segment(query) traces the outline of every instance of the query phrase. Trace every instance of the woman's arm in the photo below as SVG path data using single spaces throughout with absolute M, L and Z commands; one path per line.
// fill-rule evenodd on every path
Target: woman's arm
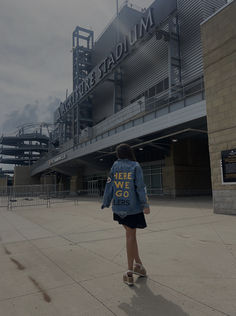
M 113 195 L 113 175 L 112 168 L 109 175 L 109 178 L 108 176 L 107 180 L 103 197 L 103 202 L 101 207 L 102 209 L 106 207 L 108 208 L 110 205 Z

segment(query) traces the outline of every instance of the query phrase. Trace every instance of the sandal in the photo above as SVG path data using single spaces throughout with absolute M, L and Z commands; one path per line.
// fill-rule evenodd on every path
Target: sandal
M 147 275 L 146 269 L 144 268 L 142 264 L 136 263 L 134 264 L 133 273 L 142 277 L 146 277 Z
M 132 270 L 128 270 L 123 276 L 123 282 L 130 286 L 132 286 L 134 284 L 134 280 L 132 275 L 133 273 L 133 271 Z

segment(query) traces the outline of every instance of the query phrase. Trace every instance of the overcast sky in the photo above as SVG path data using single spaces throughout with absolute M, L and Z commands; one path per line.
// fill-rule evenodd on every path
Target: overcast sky
M 115 14 L 116 6 L 116 0 L 22 0 L 0 0 L 0 133 L 8 131 L 30 119 L 29 115 L 25 115 L 30 108 L 34 109 L 32 119 L 40 120 L 48 117 L 47 111 L 56 107 L 58 102 L 65 99 L 66 89 L 70 92 L 72 87 L 72 65 L 71 42 L 72 32 L 77 25 L 95 30 L 95 39 Z M 150 0 L 135 0 L 131 2 L 141 7 L 147 7 L 154 1 Z M 119 5 L 124 2 L 120 0 Z

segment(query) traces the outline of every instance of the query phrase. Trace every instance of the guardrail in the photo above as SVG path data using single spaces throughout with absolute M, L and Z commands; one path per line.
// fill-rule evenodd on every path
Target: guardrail
M 162 93 L 155 96 L 143 99 L 144 103 L 139 104 L 140 108 L 138 110 L 138 105 L 133 107 L 133 104 L 129 105 L 128 107 L 121 110 L 121 114 L 124 114 L 125 112 L 130 110 L 128 123 L 126 122 L 125 115 L 123 115 L 123 121 L 119 121 L 120 124 L 114 123 L 114 118 L 117 118 L 120 114 L 119 112 L 110 116 L 110 117 L 92 127 L 95 132 L 93 134 L 98 135 L 91 139 L 84 142 L 80 143 L 76 146 L 72 146 L 67 150 L 71 150 L 81 148 L 96 142 L 100 139 L 105 138 L 117 133 L 122 130 L 127 129 L 133 126 L 135 120 L 137 115 L 141 118 L 148 114 L 157 110 L 161 110 L 166 108 L 166 114 L 170 113 L 172 105 L 179 103 L 183 103 L 183 108 L 196 102 L 196 98 L 200 101 L 205 99 L 204 79 L 203 76 L 200 76 L 196 78 L 191 78 L 190 82 L 185 82 L 183 86 L 176 88 L 171 93 L 167 90 Z M 48 153 L 36 162 L 35 162 L 31 168 L 32 172 L 42 165 L 47 162 L 51 158 L 56 156 L 54 154 Z M 61 150 L 58 155 L 67 151 L 65 150 Z M 100 129 L 101 134 L 97 133 Z M 104 125 L 107 128 L 103 129 Z M 115 124 L 113 128 L 110 127 Z M 143 122 L 140 120 L 140 124 Z
M 50 207 L 50 197 L 46 194 L 42 193 L 38 194 L 37 193 L 23 194 L 18 193 L 18 194 L 9 195 L 8 198 L 8 202 L 6 207 L 11 210 L 14 208 L 18 207 L 37 206 L 43 206 Z
M 14 191 L 14 188 L 11 188 L 11 190 L 5 191 L 0 191 L 0 207 L 4 207 L 10 210 L 14 208 L 21 207 L 26 207 L 30 206 L 33 207 L 40 206 L 44 206 L 48 208 L 53 204 L 60 203 L 64 203 L 70 201 L 77 205 L 80 197 L 94 197 L 98 198 L 100 195 L 100 191 L 96 189 L 91 191 L 92 190 L 78 190 L 77 192 L 63 191 L 33 191 L 29 188 L 28 192 L 24 191 L 20 192 L 18 191 Z
M 54 184 L 50 184 L 46 185 L 24 185 L 8 186 L 0 187 L 0 197 L 7 196 L 11 196 L 16 194 L 29 195 L 27 194 L 42 193 L 55 192 L 59 191 L 59 189 L 58 185 Z
M 8 196 L 7 201 L 5 198 L 5 207 L 7 207 L 10 211 L 14 208 L 21 207 L 26 207 L 30 206 L 33 207 L 40 206 L 44 206 L 48 208 L 53 204 L 58 203 L 64 203 L 68 201 L 72 201 L 76 204 L 78 204 L 78 196 L 75 196 L 71 197 L 70 195 L 70 191 L 61 191 L 57 192 L 49 192 L 47 193 L 43 192 L 24 194 L 17 193 Z

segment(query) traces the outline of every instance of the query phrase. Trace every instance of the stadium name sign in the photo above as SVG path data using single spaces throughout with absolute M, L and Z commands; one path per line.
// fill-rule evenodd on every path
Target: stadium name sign
M 149 9 L 146 19 L 142 17 L 139 24 L 137 24 L 129 31 L 129 36 L 125 37 L 123 41 L 118 43 L 115 48 L 113 52 L 112 52 L 98 65 L 97 65 L 79 86 L 78 89 L 79 95 L 79 99 L 84 96 L 87 92 L 103 78 L 106 74 L 110 73 L 113 68 L 121 61 L 124 56 L 128 54 L 129 48 L 130 47 L 134 46 L 136 42 L 140 39 L 147 33 L 150 28 L 154 26 L 154 22 L 153 18 L 152 9 Z
M 149 28 L 153 27 L 154 26 L 154 22 L 153 18 L 152 9 L 149 9 L 148 14 L 146 19 L 143 17 L 140 21 L 140 23 L 135 25 L 130 31 L 128 37 L 125 37 L 123 42 L 119 42 L 116 46 L 114 52 L 111 52 L 110 55 L 105 58 L 98 67 L 98 78 L 100 79 L 108 72 L 121 60 L 124 55 L 128 53 L 128 48 L 130 44 L 131 47 L 148 32 Z
M 56 163 L 67 158 L 67 155 L 66 154 L 62 154 L 62 155 L 56 157 L 49 160 L 49 165 L 55 164 Z
M 129 32 L 128 36 L 125 36 L 123 40 L 119 42 L 111 53 L 95 67 L 81 83 L 78 87 L 61 105 L 59 109 L 59 114 L 63 114 L 67 111 L 76 103 L 80 101 L 83 97 L 89 93 L 91 89 L 95 86 L 107 75 L 122 61 L 125 56 L 127 56 L 132 47 L 141 39 L 142 39 L 155 24 L 153 14 L 153 9 L 151 8 L 146 12 L 145 17 L 141 18 L 139 23 L 135 25 Z

